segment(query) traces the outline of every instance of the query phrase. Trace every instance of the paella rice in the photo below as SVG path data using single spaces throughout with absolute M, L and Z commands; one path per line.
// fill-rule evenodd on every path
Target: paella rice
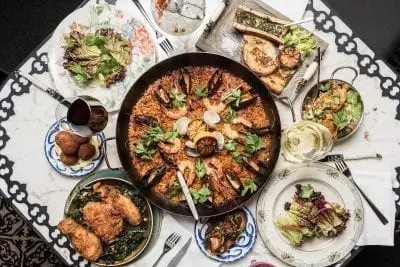
M 249 194 L 254 194 L 257 190 L 256 176 L 263 174 L 269 159 L 270 135 L 270 122 L 265 112 L 260 98 L 246 82 L 225 70 L 209 67 L 186 67 L 168 73 L 150 85 L 132 109 L 129 128 L 129 147 L 133 164 L 137 170 L 143 184 L 150 187 L 154 194 L 161 194 L 176 203 L 185 201 L 177 179 L 177 169 L 182 172 L 196 205 L 208 204 L 218 206 Z M 211 116 L 216 123 L 208 123 L 207 116 Z

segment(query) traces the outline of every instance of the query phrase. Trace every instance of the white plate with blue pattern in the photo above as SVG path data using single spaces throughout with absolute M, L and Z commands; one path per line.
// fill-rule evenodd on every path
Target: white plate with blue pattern
M 62 175 L 76 177 L 87 175 L 91 173 L 98 168 L 102 161 L 104 157 L 103 153 L 100 149 L 100 143 L 106 138 L 102 132 L 93 136 L 91 142 L 95 144 L 96 149 L 96 153 L 94 157 L 83 164 L 79 164 L 71 166 L 68 166 L 62 163 L 60 159 L 60 152 L 55 142 L 55 137 L 57 133 L 63 129 L 58 122 L 55 122 L 50 128 L 46 135 L 44 145 L 45 154 L 48 161 L 53 168 Z
M 203 253 L 210 258 L 220 262 L 226 263 L 231 262 L 238 260 L 248 254 L 251 250 L 255 243 L 257 234 L 257 228 L 255 220 L 253 216 L 249 210 L 245 207 L 238 208 L 245 212 L 247 220 L 245 230 L 239 235 L 234 244 L 231 248 L 224 253 L 219 255 L 213 255 L 209 254 L 206 250 L 205 243 L 205 237 L 207 229 L 210 225 L 208 222 L 208 218 L 203 218 L 196 222 L 194 229 L 195 239 L 198 246 Z

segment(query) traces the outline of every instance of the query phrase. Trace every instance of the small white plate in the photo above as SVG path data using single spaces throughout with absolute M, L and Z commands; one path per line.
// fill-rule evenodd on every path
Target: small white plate
M 261 193 L 257 203 L 257 223 L 261 237 L 268 248 L 275 256 L 288 264 L 295 266 L 311 266 L 315 267 L 332 265 L 348 255 L 355 245 L 361 234 L 363 226 L 364 215 L 362 202 L 359 194 L 353 183 L 346 177 L 335 169 L 327 165 L 316 163 L 310 163 L 283 169 L 278 172 L 277 176 L 270 180 Z M 295 184 L 309 184 L 324 195 L 327 200 L 337 203 L 349 210 L 350 216 L 347 227 L 341 234 L 334 238 L 316 238 L 310 241 L 306 241 L 301 247 L 296 248 L 291 246 L 283 236 L 279 232 L 274 223 L 278 215 L 284 212 L 284 202 L 290 202 L 296 190 Z
M 257 234 L 257 228 L 254 217 L 248 209 L 244 207 L 238 209 L 245 212 L 247 221 L 246 226 L 244 231 L 239 235 L 234 244 L 229 250 L 224 253 L 220 255 L 212 255 L 207 252 L 205 245 L 205 234 L 207 230 L 210 225 L 208 222 L 208 218 L 203 218 L 196 222 L 194 229 L 195 239 L 198 246 L 203 253 L 207 256 L 217 261 L 226 263 L 231 262 L 238 260 L 248 254 L 251 250 L 255 243 Z
M 91 138 L 96 138 L 96 142 L 99 146 L 96 148 L 96 152 L 95 156 L 83 165 L 79 166 L 68 166 L 61 162 L 60 158 L 60 154 L 57 148 L 55 141 L 55 137 L 58 132 L 65 129 L 61 128 L 59 123 L 55 122 L 50 128 L 47 133 L 45 139 L 44 145 L 45 155 L 49 163 L 56 171 L 65 176 L 78 177 L 90 174 L 98 168 L 102 161 L 104 157 L 102 150 L 100 149 L 100 145 L 105 138 L 105 136 L 102 132 L 95 135 Z
M 111 5 L 103 4 L 101 5 L 87 5 L 78 9 L 65 18 L 58 26 L 54 32 L 50 41 L 49 58 L 49 70 L 53 78 L 56 89 L 65 97 L 69 97 L 83 95 L 89 95 L 99 100 L 104 105 L 108 112 L 117 111 L 125 94 L 132 86 L 139 75 L 156 63 L 156 56 L 154 43 L 147 29 L 144 24 L 137 20 L 130 14 Z M 129 39 L 132 45 L 132 53 L 131 64 L 127 66 L 126 76 L 124 80 L 115 83 L 108 88 L 99 86 L 87 87 L 79 87 L 67 70 L 63 66 L 64 59 L 63 58 L 65 50 L 62 46 L 64 43 L 64 35 L 70 33 L 72 29 L 80 32 L 84 29 L 88 32 L 93 32 L 100 28 L 111 28 L 122 34 L 124 38 Z

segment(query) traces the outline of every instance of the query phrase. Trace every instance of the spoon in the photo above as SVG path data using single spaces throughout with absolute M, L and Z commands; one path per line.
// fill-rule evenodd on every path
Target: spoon
M 185 2 L 182 0 L 171 0 L 170 4 L 167 6 L 166 10 L 170 12 L 171 13 L 176 13 L 186 18 L 196 20 L 202 20 L 204 17 L 204 11 L 203 7 L 200 6 L 192 3 Z M 183 14 L 182 15 L 182 10 L 185 5 L 191 6 L 201 10 L 202 16 L 198 15 L 197 15 L 194 17 Z

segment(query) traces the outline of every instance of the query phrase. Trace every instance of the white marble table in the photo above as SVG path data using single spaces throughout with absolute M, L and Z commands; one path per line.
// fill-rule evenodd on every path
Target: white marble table
M 11 74 L 0 89 L 0 189 L 3 196 L 11 201 L 13 205 L 28 222 L 59 255 L 69 264 L 80 265 L 85 263 L 69 246 L 56 228 L 57 223 L 63 216 L 64 203 L 70 191 L 80 179 L 61 176 L 53 170 L 46 160 L 43 149 L 44 136 L 54 120 L 55 101 L 23 80 Z M 400 150 L 400 97 L 399 80 L 395 73 L 382 61 L 376 58 L 371 50 L 324 4 L 319 0 L 313 0 L 307 7 L 306 16 L 314 15 L 317 20 L 306 25 L 311 30 L 316 29 L 315 33 L 330 44 L 322 64 L 321 78 L 328 77 L 333 69 L 339 66 L 349 65 L 359 70 L 360 75 L 353 85 L 360 91 L 365 103 L 365 118 L 360 130 L 350 139 L 336 146 L 333 152 L 344 153 L 377 151 L 385 158 L 381 161 L 361 161 L 348 163 L 351 168 L 377 172 L 391 172 L 395 178 L 394 190 L 397 194 L 397 206 L 399 210 Z M 23 69 L 47 84 L 52 85 L 51 77 L 48 72 L 47 61 L 48 42 L 45 40 L 18 68 Z M 127 8 L 139 18 L 144 19 L 130 0 L 117 0 L 117 4 Z M 292 121 L 285 107 L 278 103 L 283 127 L 287 126 Z M 110 123 L 105 131 L 106 137 L 114 136 L 116 114 L 111 116 Z M 191 232 L 193 228 L 193 220 L 186 218 L 178 218 Z M 215 0 L 207 0 L 208 9 L 207 14 L 208 19 L 216 4 Z M 268 253 L 259 237 L 256 246 L 258 253 Z M 164 52 L 158 48 L 158 59 L 166 58 Z M 277 165 L 277 170 L 286 164 L 281 158 Z M 255 212 L 255 199 L 247 205 Z M 111 145 L 109 150 L 111 154 L 115 155 L 116 148 Z M 299 100 L 294 107 L 299 117 Z M 113 164 L 119 165 L 116 155 L 113 160 Z M 148 6 L 150 1 L 141 1 Z M 106 168 L 104 162 L 100 169 Z M 343 79 L 349 78 L 345 73 Z M 200 28 L 197 37 L 202 32 Z M 369 136 L 365 136 L 368 130 Z

